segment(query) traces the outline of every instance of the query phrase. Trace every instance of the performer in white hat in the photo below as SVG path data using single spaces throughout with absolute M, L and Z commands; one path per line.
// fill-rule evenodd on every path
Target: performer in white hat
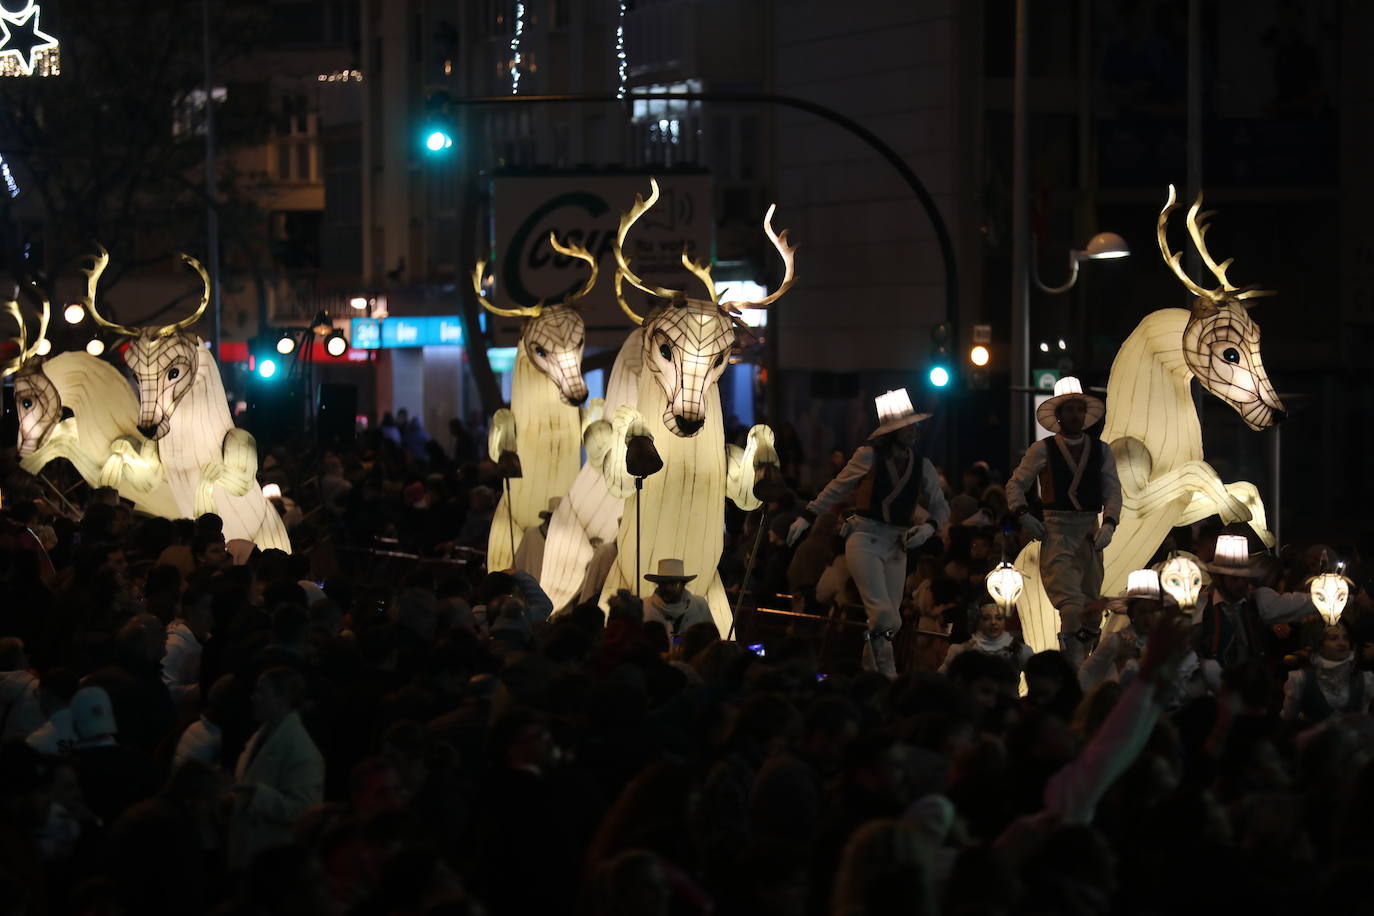
M 644 621 L 657 620 L 664 623 L 672 635 L 680 635 L 694 624 L 714 621 L 708 603 L 703 597 L 692 593 L 686 588 L 687 583 L 695 579 L 696 575 L 685 575 L 684 561 L 677 558 L 663 558 L 658 561 L 657 573 L 645 573 L 643 578 L 656 584 L 655 592 L 644 600 Z
M 933 464 L 917 451 L 917 424 L 932 415 L 916 412 L 905 389 L 887 392 L 876 399 L 879 424 L 866 444 L 856 450 L 845 467 L 805 509 L 789 530 L 787 544 L 796 544 L 815 517 L 854 501 L 855 513 L 849 520 L 845 556 L 848 568 L 865 606 L 868 627 L 862 661 L 864 667 L 895 679 L 896 669 L 892 640 L 902 624 L 899 609 L 906 572 L 906 552 L 921 545 L 948 521 L 949 509 Z M 926 521 L 914 523 L 918 507 L 926 510 Z
M 1121 511 L 1121 493 L 1114 457 L 1109 447 L 1086 430 L 1102 419 L 1106 407 L 1100 399 L 1084 393 L 1077 378 L 1067 376 L 1056 383 L 1053 396 L 1037 408 L 1037 421 L 1055 436 L 1032 443 L 1006 485 L 1007 502 L 1031 537 L 1041 540 L 1040 569 L 1046 594 L 1060 614 L 1060 644 L 1072 664 L 1080 665 L 1097 634 L 1097 622 L 1086 619 L 1085 605 L 1099 597 L 1103 575 L 1102 552 L 1110 543 Z M 1032 516 L 1025 495 L 1038 480 L 1045 521 Z
M 1145 654 L 1149 634 L 1167 606 L 1175 604 L 1174 599 L 1163 589 L 1159 573 L 1150 568 L 1130 572 L 1126 593 L 1109 604 L 1113 612 L 1127 616 L 1129 625 L 1109 629 L 1079 669 L 1080 686 L 1086 693 L 1109 679 L 1128 686 L 1138 672 L 1140 660 Z M 1161 702 L 1166 708 L 1173 709 L 1206 692 L 1197 654 L 1189 648 L 1170 683 L 1161 684 Z

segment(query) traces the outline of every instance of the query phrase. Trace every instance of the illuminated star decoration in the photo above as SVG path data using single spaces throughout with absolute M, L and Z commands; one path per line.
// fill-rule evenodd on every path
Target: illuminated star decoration
M 0 29 L 4 34 L 4 39 L 0 43 L 0 57 L 11 55 L 17 56 L 20 69 L 27 75 L 32 75 L 35 65 L 35 56 L 38 51 L 58 47 L 57 39 L 39 29 L 40 8 L 33 4 L 22 18 L 11 18 L 7 16 L 0 16 Z

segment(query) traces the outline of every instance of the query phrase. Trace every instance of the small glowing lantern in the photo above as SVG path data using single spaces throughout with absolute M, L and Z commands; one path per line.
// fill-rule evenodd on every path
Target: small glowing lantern
M 366 297 L 357 296 L 350 298 L 349 303 L 350 307 L 356 310 L 361 311 L 366 310 L 368 306 L 368 301 Z
M 283 496 L 279 485 L 275 483 L 269 483 L 262 486 L 262 490 L 263 496 L 268 499 L 279 499 Z
M 1337 563 L 1334 572 L 1323 572 L 1313 577 L 1309 582 L 1309 589 L 1312 601 L 1328 627 L 1339 624 L 1341 615 L 1348 599 L 1351 582 L 1343 573 L 1345 563 Z M 1328 566 L 1327 554 L 1323 551 L 1321 564 L 1324 571 Z
M 86 345 L 85 349 L 88 354 L 94 357 L 99 357 L 105 352 L 105 344 L 99 337 L 93 337 Z
M 1008 615 L 1023 592 L 1024 577 L 1012 564 L 1004 561 L 988 574 L 985 581 L 988 592 L 995 602 Z
M 1178 555 L 1169 559 L 1164 565 L 1159 574 L 1160 583 L 1164 591 L 1173 598 L 1181 609 L 1188 610 L 1195 607 L 1202 587 L 1202 575 L 1200 566 L 1189 556 Z
M 1313 603 L 1328 626 L 1338 625 L 1343 610 L 1348 599 L 1349 580 L 1337 573 L 1324 573 L 1313 578 L 1310 588 Z
M 899 390 L 890 390 L 875 399 L 878 417 L 880 426 L 892 420 L 907 416 L 915 412 L 906 389 Z
M 1149 598 L 1158 600 L 1162 598 L 1160 575 L 1151 569 L 1142 569 L 1129 572 L 1127 590 L 1127 598 Z
M 1248 569 L 1249 565 L 1249 542 L 1245 536 L 1233 535 L 1224 535 L 1217 538 L 1212 566 L 1222 569 L 1230 568 L 1238 571 Z
M 35 347 L 35 353 L 39 356 L 47 356 L 51 351 L 52 347 L 51 342 L 48 338 L 44 337 L 39 340 Z
M 73 302 L 67 305 L 63 312 L 64 319 L 67 323 L 75 325 L 80 323 L 84 320 L 86 312 L 82 304 Z

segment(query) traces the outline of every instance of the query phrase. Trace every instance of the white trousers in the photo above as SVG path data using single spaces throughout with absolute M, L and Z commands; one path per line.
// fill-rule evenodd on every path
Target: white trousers
M 1097 524 L 1097 514 L 1093 512 L 1074 512 L 1047 510 L 1045 514 L 1046 534 L 1040 547 L 1040 568 L 1045 592 L 1060 615 L 1060 634 L 1073 633 L 1083 626 L 1086 603 L 1098 599 L 1103 579 L 1102 552 L 1093 549 L 1092 536 Z
M 846 541 L 845 550 L 846 563 L 865 607 L 869 637 L 865 641 L 862 659 L 863 670 L 875 670 L 891 679 L 897 677 L 892 639 L 882 635 L 874 635 L 875 631 L 890 631 L 894 637 L 901 626 L 900 606 L 906 575 L 906 552 L 901 541 L 906 529 L 855 516 L 851 521 L 853 530 Z

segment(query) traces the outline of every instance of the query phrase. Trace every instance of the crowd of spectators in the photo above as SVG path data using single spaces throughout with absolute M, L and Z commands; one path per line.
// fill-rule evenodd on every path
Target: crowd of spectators
M 480 559 L 499 489 L 494 467 L 468 451 L 480 437 L 456 435 L 459 451 L 379 432 L 347 450 L 310 456 L 274 450 L 263 458 L 260 480 L 280 485 L 293 554 L 225 543 L 217 517 L 175 521 L 137 517 L 109 491 L 64 493 L 24 474 L 0 452 L 0 740 L 0 911 L 6 914 L 530 914 L 962 914 L 1366 911 L 1374 838 L 1374 728 L 1367 689 L 1324 717 L 1284 697 L 1284 685 L 1326 650 L 1323 627 L 1301 617 L 1260 629 L 1244 658 L 1227 659 L 1218 686 L 1181 697 L 1174 688 L 1197 635 L 1190 619 L 1170 607 L 1126 608 L 1136 632 L 1088 679 L 1055 652 L 991 654 L 972 644 L 1017 628 L 987 612 L 982 576 L 1018 546 L 994 472 L 981 463 L 949 482 L 951 525 L 911 559 L 897 680 L 855 670 L 858 656 L 825 662 L 813 627 L 783 631 L 753 649 L 700 622 L 673 638 L 633 594 L 554 610 L 527 570 L 485 570 Z M 788 493 L 747 518 L 731 509 L 723 578 L 747 603 L 819 615 L 857 603 L 836 563 L 838 518 L 822 516 L 794 549 L 783 538 L 800 502 Z M 1374 602 L 1358 563 L 1344 629 L 1360 668 L 1374 658 Z M 1276 594 L 1297 592 L 1318 563 L 1317 552 L 1286 552 L 1267 570 Z M 1220 529 L 1198 525 L 1186 546 L 1205 558 Z

